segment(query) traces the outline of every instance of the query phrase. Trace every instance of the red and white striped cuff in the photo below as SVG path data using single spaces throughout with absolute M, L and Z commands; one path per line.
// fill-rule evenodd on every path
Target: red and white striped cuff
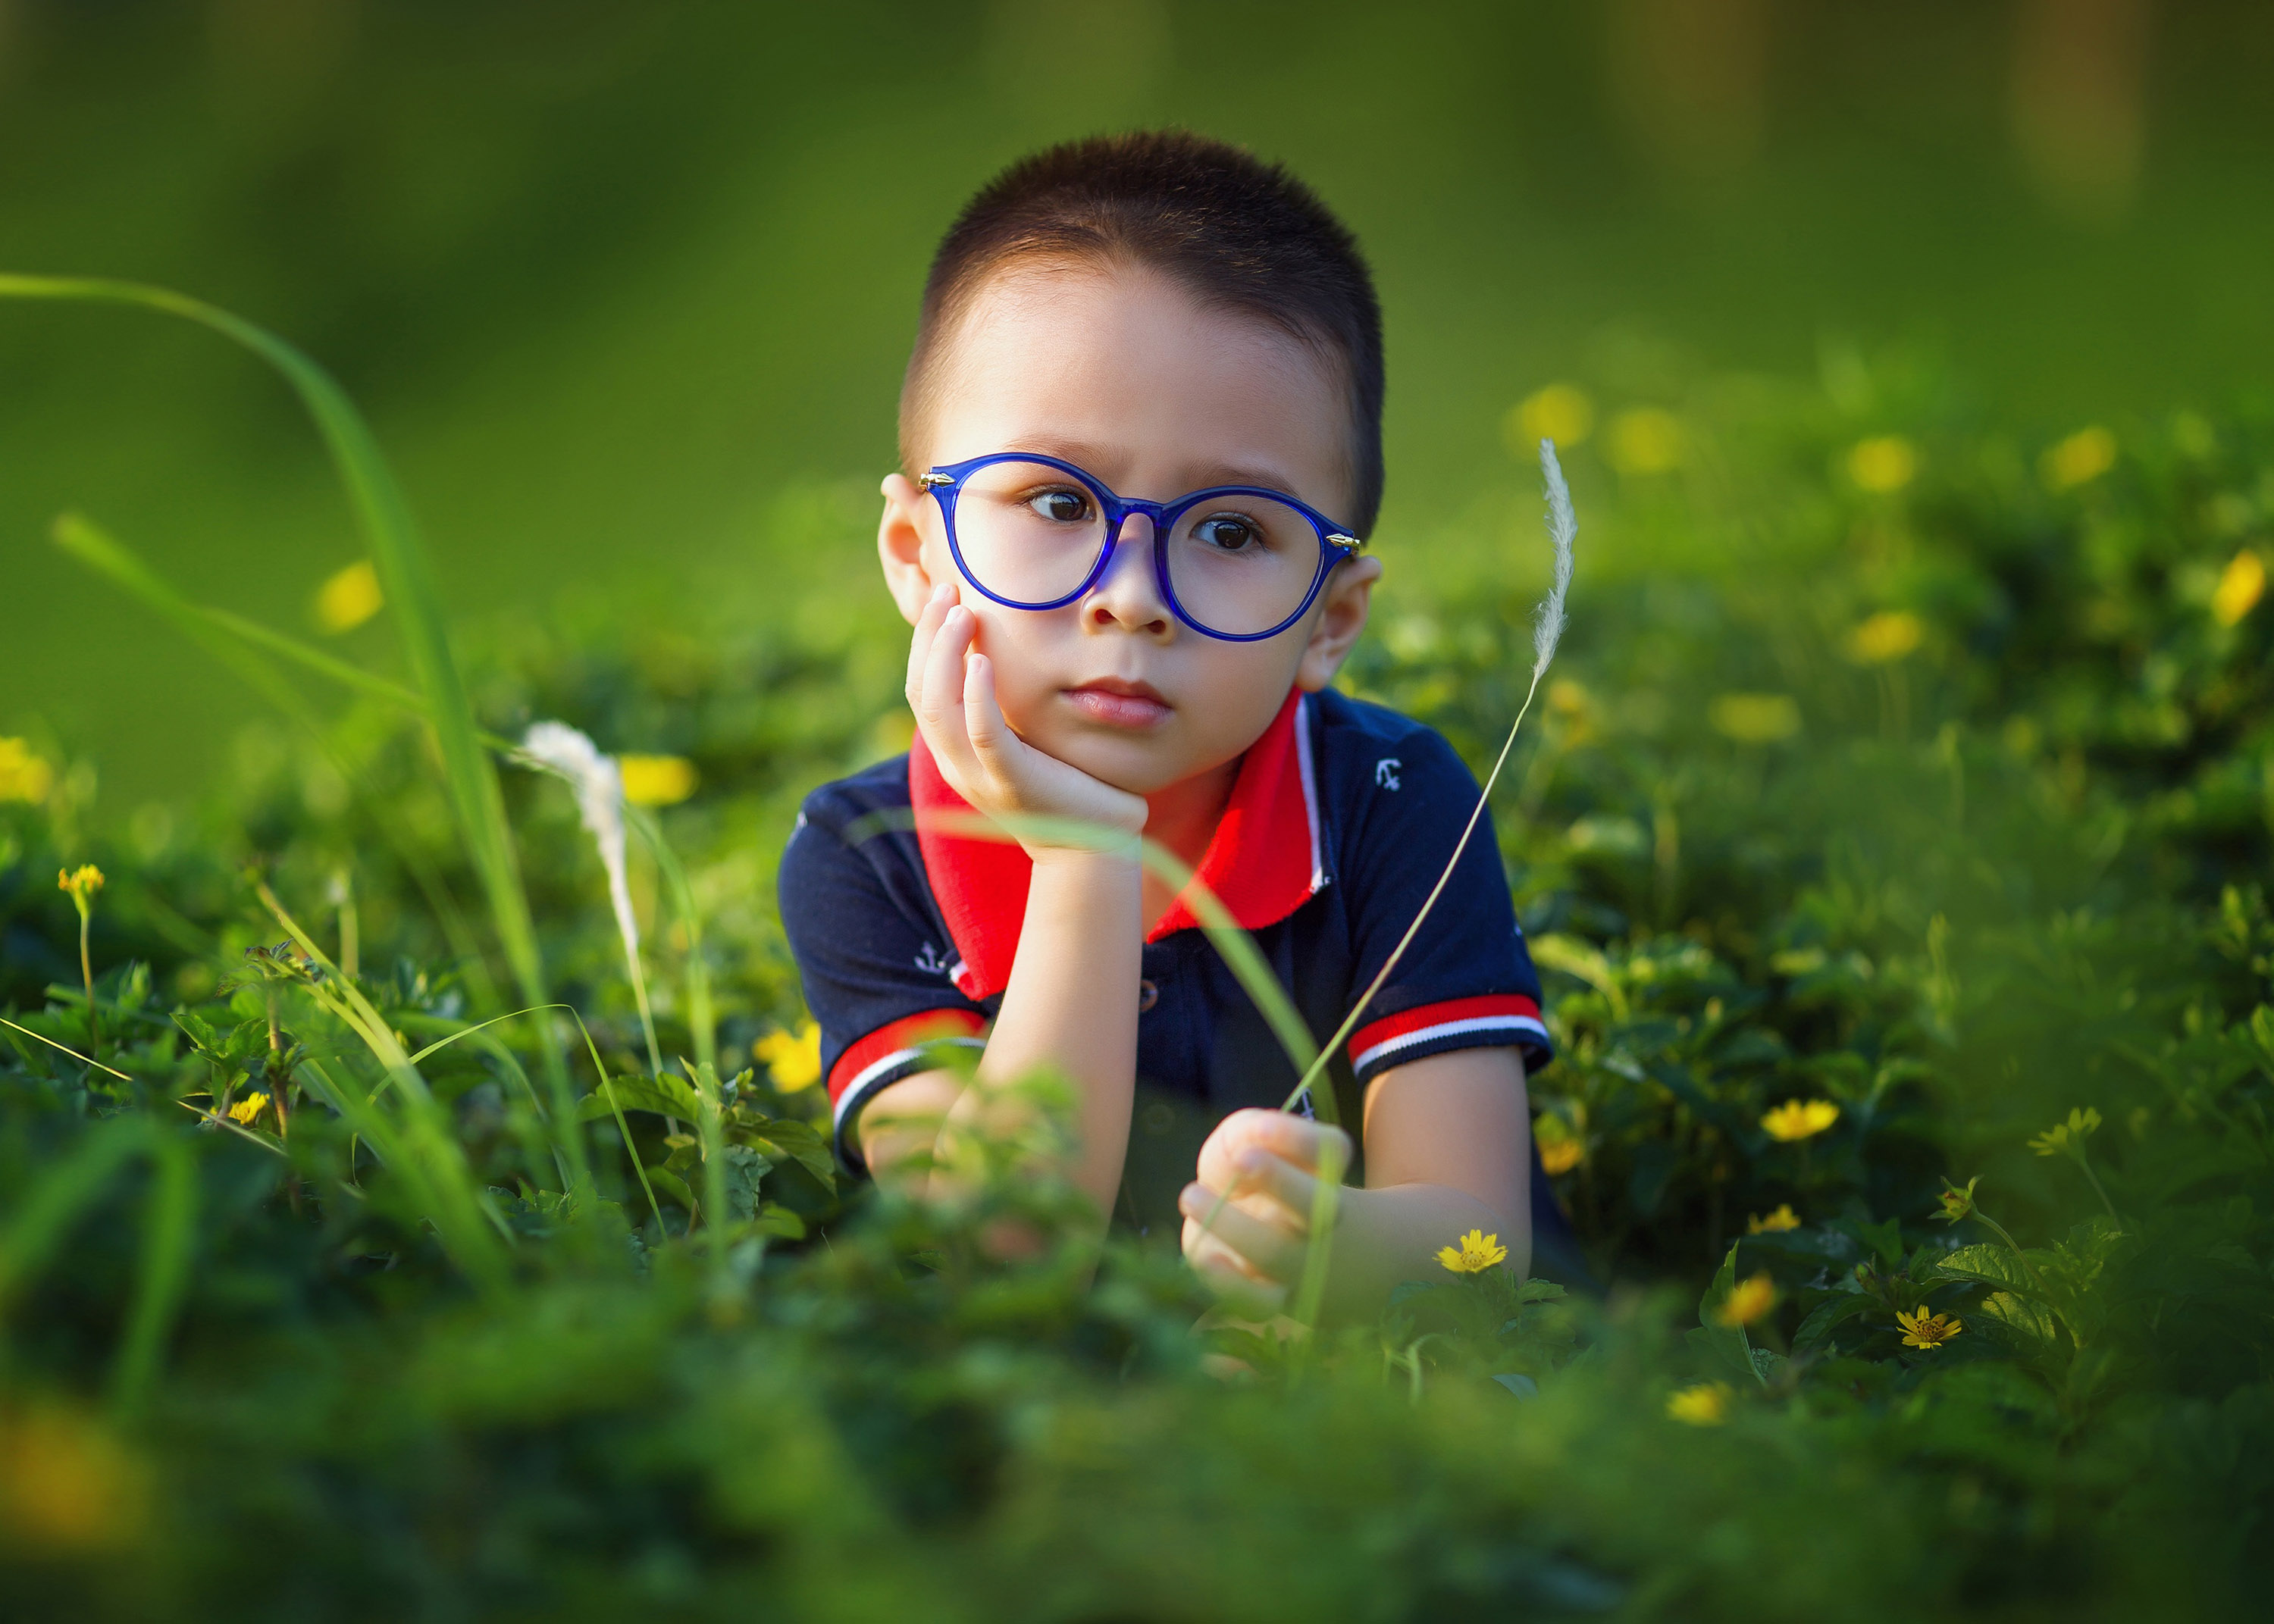
M 1359 1028 L 1350 1041 L 1352 1071 L 1363 1081 L 1373 1069 L 1432 1053 L 1465 1047 L 1517 1046 L 1547 1049 L 1549 1039 L 1536 1000 L 1519 995 L 1488 995 L 1434 1003 L 1372 1022 Z
M 942 1042 L 981 1048 L 987 1018 L 975 1011 L 937 1008 L 894 1020 L 848 1045 L 832 1066 L 826 1086 L 835 1125 L 840 1136 L 844 1126 L 870 1094 L 916 1067 L 927 1045 Z

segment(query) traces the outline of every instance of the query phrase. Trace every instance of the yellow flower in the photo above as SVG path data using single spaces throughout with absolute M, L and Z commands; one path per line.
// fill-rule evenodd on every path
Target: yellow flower
M 1926 1350 L 1934 1349 L 1963 1331 L 1962 1321 L 1954 1315 L 1931 1313 L 1923 1305 L 1909 1315 L 1898 1311 L 1895 1317 L 1899 1326 L 1904 1332 L 1903 1345 Z
M 1595 417 L 1593 402 L 1585 392 L 1568 383 L 1551 383 L 1528 396 L 1508 415 L 1503 428 L 1512 451 L 1527 461 L 1536 455 L 1539 443 L 1543 439 L 1554 441 L 1559 448 L 1568 448 L 1584 442 L 1592 433 Z
M 1708 709 L 1708 722 L 1713 729 L 1736 742 L 1749 744 L 1772 743 L 1790 738 L 1801 730 L 1802 721 L 1797 703 L 1789 695 L 1778 694 L 1727 693 L 1713 698 Z
M 269 1096 L 264 1092 L 254 1092 L 230 1106 L 227 1113 L 230 1117 L 241 1124 L 249 1124 L 268 1105 Z
M 1924 639 L 1924 627 L 1918 616 L 1904 611 L 1886 611 L 1871 615 L 1851 629 L 1848 638 L 1848 654 L 1855 663 L 1868 665 L 1890 663 L 1916 650 Z
M 1912 444 L 1901 436 L 1886 435 L 1865 439 L 1852 447 L 1847 459 L 1849 477 L 1860 489 L 1877 493 L 1888 493 L 1906 486 L 1916 475 L 1917 457 Z
M 1942 1221 L 1954 1224 L 1971 1215 L 1974 1211 L 1973 1193 L 1980 1180 L 1978 1176 L 1969 1181 L 1962 1190 L 1945 1180 L 1946 1187 L 1939 1198 L 1943 1210 L 1940 1215 Z
M 1802 1140 L 1827 1130 L 1837 1121 L 1841 1114 L 1839 1106 L 1831 1101 L 1818 1100 L 1790 1100 L 1769 1110 L 1760 1120 L 1762 1128 L 1776 1139 L 1788 1142 Z
M 1761 1272 L 1737 1284 L 1715 1311 L 1714 1318 L 1721 1326 L 1732 1327 L 1751 1324 L 1761 1319 L 1775 1305 L 1777 1295 L 1771 1275 Z
M 349 632 L 371 620 L 384 605 L 384 596 L 374 568 L 369 560 L 358 560 L 329 576 L 320 588 L 315 599 L 315 617 L 325 631 L 336 635 Z
M 757 1040 L 753 1045 L 754 1056 L 767 1066 L 776 1086 L 785 1092 L 796 1092 L 813 1086 L 821 1078 L 819 1027 L 816 1022 L 808 1019 L 795 1034 L 779 1029 Z
M 1788 1203 L 1784 1203 L 1766 1215 L 1749 1215 L 1747 1231 L 1749 1235 L 1788 1231 L 1800 1227 L 1801 1222 Z
M 1681 424 L 1671 413 L 1658 408 L 1632 408 L 1617 415 L 1609 424 L 1607 455 L 1613 467 L 1622 474 L 1639 475 L 1665 472 L 1679 465 L 1687 448 Z
M 2233 627 L 2251 611 L 2263 596 L 2267 583 L 2267 570 L 2257 553 L 2246 549 L 2238 553 L 2224 571 L 2210 599 L 2213 619 L 2222 627 Z M 0 748 L 8 741 L 0 741 Z
M 681 756 L 627 754 L 617 758 L 625 797 L 632 804 L 649 807 L 668 806 L 687 800 L 697 789 L 700 776 L 693 763 Z
M 92 864 L 86 864 L 74 870 L 59 870 L 58 888 L 72 896 L 74 901 L 82 904 L 106 883 L 105 877 L 100 869 Z
M 1728 1384 L 1714 1381 L 1696 1384 L 1678 1390 L 1668 1396 L 1665 1410 L 1668 1417 L 1694 1426 L 1708 1426 L 1723 1425 L 1733 1395 Z
M 1569 1171 L 1584 1159 L 1584 1145 L 1560 1116 L 1544 1113 L 1534 1124 L 1534 1137 L 1543 1169 L 1552 1177 Z
M 1460 1274 L 1474 1274 L 1495 1267 L 1504 1261 L 1508 1254 L 1505 1247 L 1499 1244 L 1496 1235 L 1487 1235 L 1474 1229 L 1460 1238 L 1457 1248 L 1450 1245 L 1441 1249 L 1436 1255 L 1441 1265 L 1449 1271 Z
M 2040 476 L 2047 488 L 2058 493 L 2087 483 L 2107 472 L 2115 463 L 2118 447 L 2112 432 L 2095 425 L 2081 430 L 2046 450 L 2040 462 Z
M 53 770 L 48 763 L 32 753 L 26 741 L 19 738 L 0 738 L 0 801 L 19 801 L 37 804 L 43 802 L 53 786 Z
M 2068 1151 L 2073 1145 L 2081 1150 L 2082 1141 L 2101 1125 L 2102 1118 L 2095 1108 L 2072 1109 L 2066 1122 L 2058 1124 L 2028 1141 L 2029 1147 L 2040 1156 L 2049 1156 Z

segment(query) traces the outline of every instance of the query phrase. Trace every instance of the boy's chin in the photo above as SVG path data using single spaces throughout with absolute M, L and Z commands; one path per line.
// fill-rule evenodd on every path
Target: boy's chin
M 1047 752 L 1109 786 L 1142 796 L 1153 794 L 1193 774 L 1196 770 L 1178 758 L 1182 755 L 1149 741 L 1074 737 L 1041 747 Z

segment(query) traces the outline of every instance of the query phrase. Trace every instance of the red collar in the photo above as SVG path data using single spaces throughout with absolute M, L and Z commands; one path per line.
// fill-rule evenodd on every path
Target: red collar
M 1306 706 L 1298 690 L 1243 757 L 1231 797 L 1195 873 L 1245 929 L 1254 930 L 1287 918 L 1324 884 L 1323 852 Z M 928 814 L 971 812 L 970 807 L 945 781 L 919 733 L 909 749 L 910 793 L 925 872 L 961 960 L 949 973 L 957 989 L 975 1001 L 1000 993 L 1009 980 L 1026 906 L 1032 862 L 1017 843 L 949 834 Z M 1149 943 L 1198 923 L 1181 895 L 1148 934 Z

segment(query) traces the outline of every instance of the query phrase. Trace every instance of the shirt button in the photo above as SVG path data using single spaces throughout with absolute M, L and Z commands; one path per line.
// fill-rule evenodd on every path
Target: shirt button
M 1156 1004 L 1158 998 L 1158 988 L 1151 979 L 1141 979 L 1139 994 L 1138 1009 L 1141 1014 L 1148 1012 Z

